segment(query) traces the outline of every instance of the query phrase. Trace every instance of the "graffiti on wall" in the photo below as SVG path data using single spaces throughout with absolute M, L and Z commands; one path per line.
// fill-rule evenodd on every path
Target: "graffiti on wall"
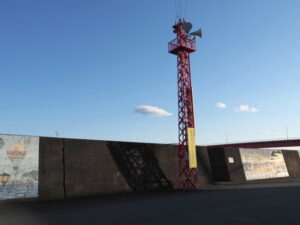
M 245 149 L 241 148 L 240 153 L 245 174 L 247 180 L 252 180 L 263 179 L 274 178 L 287 177 L 289 176 L 282 152 L 281 150 L 254 149 Z
M 39 137 L 20 136 L 10 135 L 0 135 L 0 200 L 8 199 L 21 198 L 25 198 L 38 197 L 38 178 L 39 156 Z

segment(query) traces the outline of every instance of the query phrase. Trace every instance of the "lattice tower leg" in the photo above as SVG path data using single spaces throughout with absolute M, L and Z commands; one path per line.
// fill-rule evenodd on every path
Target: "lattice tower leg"
M 192 88 L 190 68 L 190 63 L 189 52 L 182 51 L 178 53 L 177 61 L 178 73 L 178 113 L 179 141 L 179 148 L 178 152 L 179 160 L 179 177 L 180 187 L 183 189 L 197 189 L 196 185 L 197 179 L 197 169 L 193 168 L 189 168 L 188 148 L 187 127 L 194 127 L 194 118 L 193 101 Z

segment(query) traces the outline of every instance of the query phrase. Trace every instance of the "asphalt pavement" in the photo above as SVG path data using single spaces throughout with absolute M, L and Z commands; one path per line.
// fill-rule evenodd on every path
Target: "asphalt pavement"
M 292 224 L 300 224 L 300 183 L 296 181 L 294 182 L 276 182 L 265 184 L 229 185 L 217 185 L 207 189 L 194 192 L 150 193 L 144 194 L 134 194 L 94 197 L 44 202 L 21 202 L 17 203 L 7 202 L 0 204 L 0 225 L 117 225 L 148 225 L 152 224 L 169 225 L 200 225 L 221 224 L 254 225 L 265 224 L 270 225 L 281 224 L 285 225 Z

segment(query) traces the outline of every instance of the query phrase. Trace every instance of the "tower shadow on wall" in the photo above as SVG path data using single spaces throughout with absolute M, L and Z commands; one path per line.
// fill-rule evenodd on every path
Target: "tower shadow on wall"
M 173 186 L 163 172 L 159 166 L 158 161 L 155 157 L 153 153 L 146 144 L 128 143 L 107 142 L 107 146 L 119 169 L 128 184 L 135 192 L 150 191 L 155 191 L 172 190 Z

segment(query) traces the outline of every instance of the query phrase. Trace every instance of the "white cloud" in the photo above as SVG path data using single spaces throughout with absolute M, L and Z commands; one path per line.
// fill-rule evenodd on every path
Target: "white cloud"
M 257 112 L 260 110 L 254 107 L 251 107 L 247 105 L 241 105 L 237 107 L 235 107 L 235 111 L 238 112 Z
M 164 110 L 157 107 L 145 105 L 141 105 L 136 107 L 135 112 L 138 113 L 145 115 L 160 116 L 172 116 L 172 113 L 170 113 Z
M 258 112 L 259 110 L 259 109 L 252 107 L 250 108 L 250 112 Z
M 221 102 L 220 102 L 216 104 L 216 107 L 219 108 L 223 109 L 226 108 L 226 104 L 225 104 Z

